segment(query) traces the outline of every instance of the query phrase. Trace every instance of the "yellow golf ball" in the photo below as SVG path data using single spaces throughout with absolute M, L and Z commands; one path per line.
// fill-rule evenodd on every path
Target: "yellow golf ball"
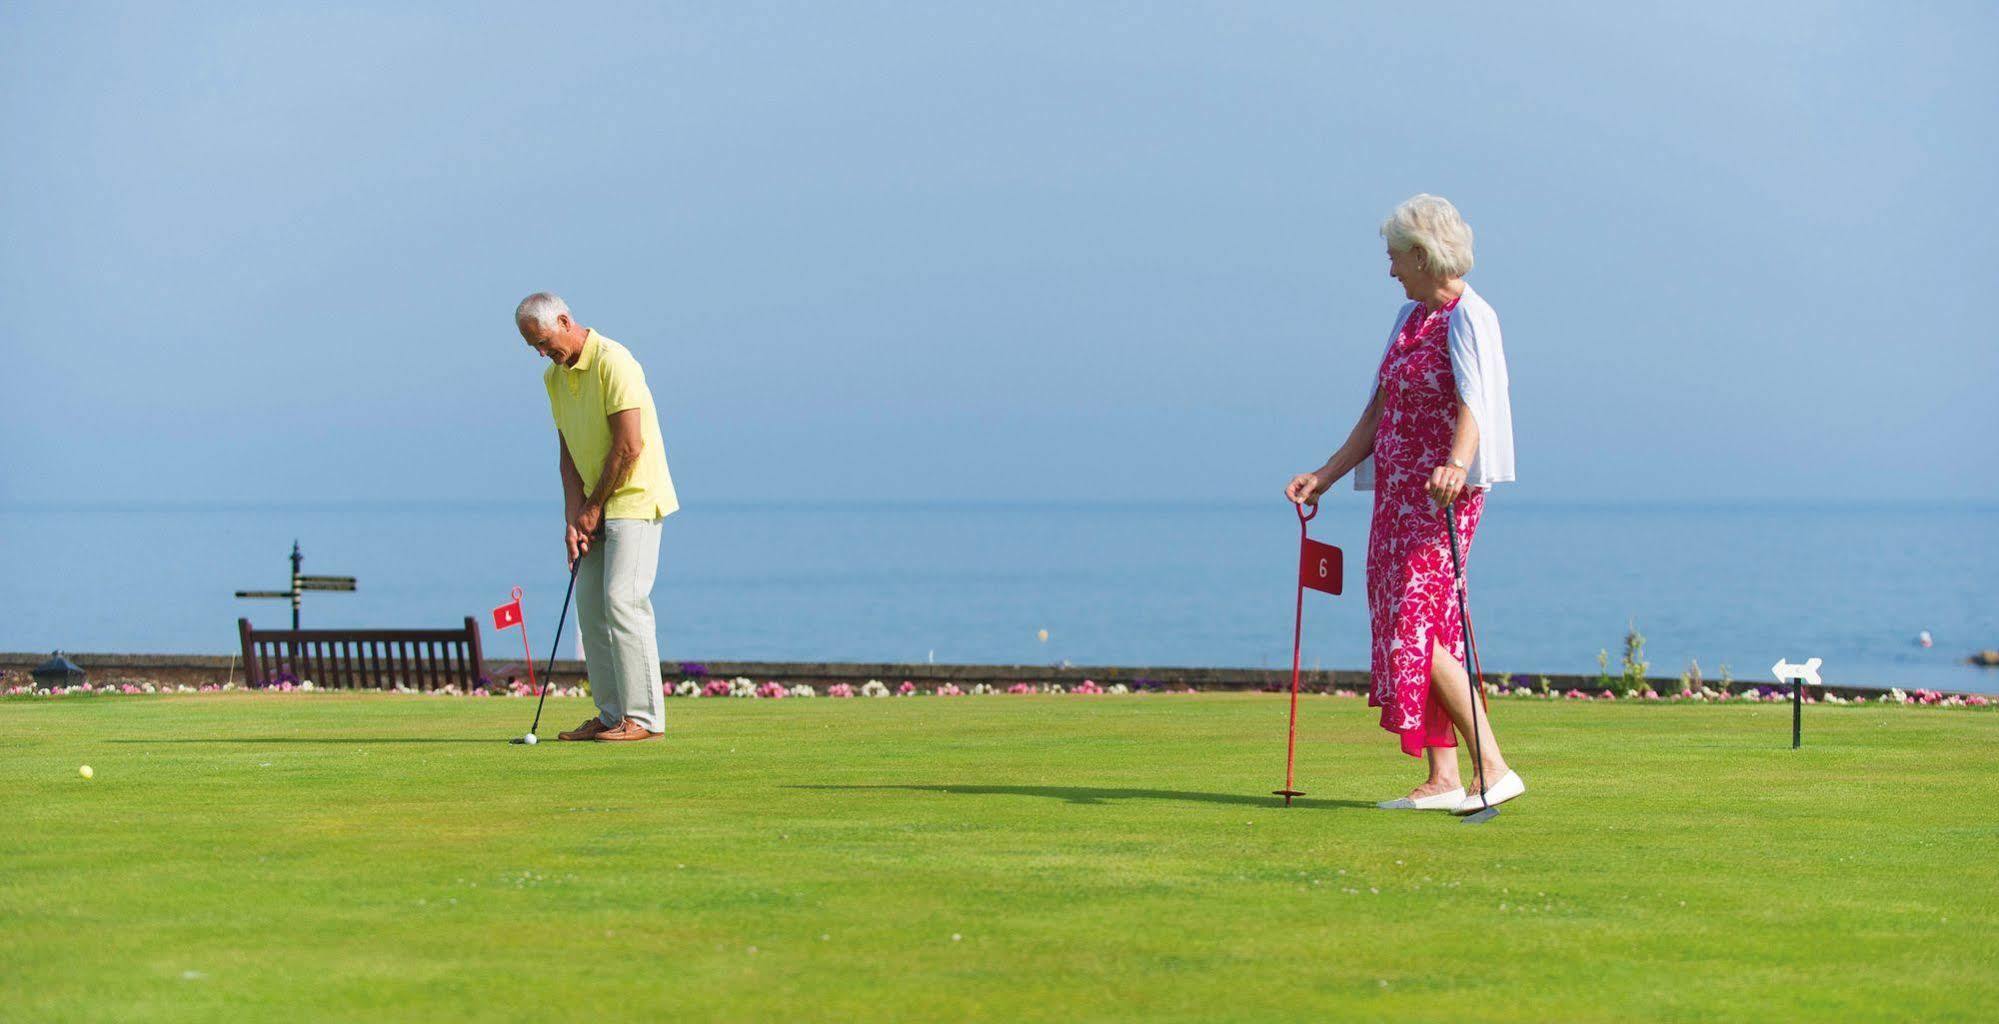
M 94 772 L 90 765 L 81 765 L 78 770 L 80 776 L 87 780 L 93 778 Z

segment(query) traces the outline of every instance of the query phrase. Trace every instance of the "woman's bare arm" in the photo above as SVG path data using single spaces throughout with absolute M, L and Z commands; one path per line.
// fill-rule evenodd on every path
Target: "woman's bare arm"
M 1374 440 L 1378 429 L 1381 403 L 1378 388 L 1344 443 L 1327 461 L 1316 474 L 1324 479 L 1323 491 L 1351 471 L 1372 454 Z
M 1378 388 L 1344 443 L 1318 470 L 1295 477 L 1285 491 L 1288 498 L 1298 504 L 1313 502 L 1335 483 L 1371 455 L 1380 417 L 1380 396 Z

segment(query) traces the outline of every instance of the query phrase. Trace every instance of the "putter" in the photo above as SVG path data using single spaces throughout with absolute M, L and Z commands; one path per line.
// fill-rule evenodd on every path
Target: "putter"
M 1455 530 L 1455 500 L 1446 506 L 1446 531 L 1449 538 L 1457 598 L 1465 642 L 1471 665 L 1466 667 L 1471 695 L 1472 742 L 1474 749 L 1475 778 L 1481 797 L 1481 810 L 1464 817 L 1463 821 L 1468 824 L 1482 824 L 1499 815 L 1499 809 L 1488 804 L 1482 765 L 1478 724 L 1478 716 L 1483 697 L 1480 681 L 1481 671 L 1478 662 L 1471 625 L 1466 604 L 1464 573 Z
M 580 556 L 572 565 L 571 574 L 548 659 L 542 677 L 535 715 L 528 735 L 536 735 L 550 678 L 552 674 L 552 664 L 559 647 L 561 637 L 581 561 Z M 526 745 L 526 737 L 514 737 L 509 739 L 509 744 Z

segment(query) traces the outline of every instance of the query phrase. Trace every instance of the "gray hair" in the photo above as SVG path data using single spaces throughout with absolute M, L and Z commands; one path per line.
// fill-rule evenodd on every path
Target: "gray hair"
M 1422 193 L 1401 202 L 1381 225 L 1380 232 L 1392 250 L 1399 252 L 1417 251 L 1429 271 L 1445 278 L 1462 277 L 1473 268 L 1473 232 L 1452 203 L 1439 196 Z
M 516 308 L 515 317 L 516 323 L 531 322 L 540 327 L 552 329 L 557 316 L 570 314 L 569 308 L 562 298 L 550 292 L 537 292 L 523 299 Z

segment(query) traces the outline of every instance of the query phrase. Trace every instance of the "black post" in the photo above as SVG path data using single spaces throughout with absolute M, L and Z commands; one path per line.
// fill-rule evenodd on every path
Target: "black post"
M 1805 722 L 1805 676 L 1798 676 L 1791 681 L 1791 750 L 1797 750 L 1798 743 L 1803 741 L 1803 722 Z
M 292 627 L 294 631 L 300 630 L 300 613 L 302 589 L 300 580 L 302 563 L 302 556 L 297 539 L 290 557 L 292 565 L 291 581 Z

